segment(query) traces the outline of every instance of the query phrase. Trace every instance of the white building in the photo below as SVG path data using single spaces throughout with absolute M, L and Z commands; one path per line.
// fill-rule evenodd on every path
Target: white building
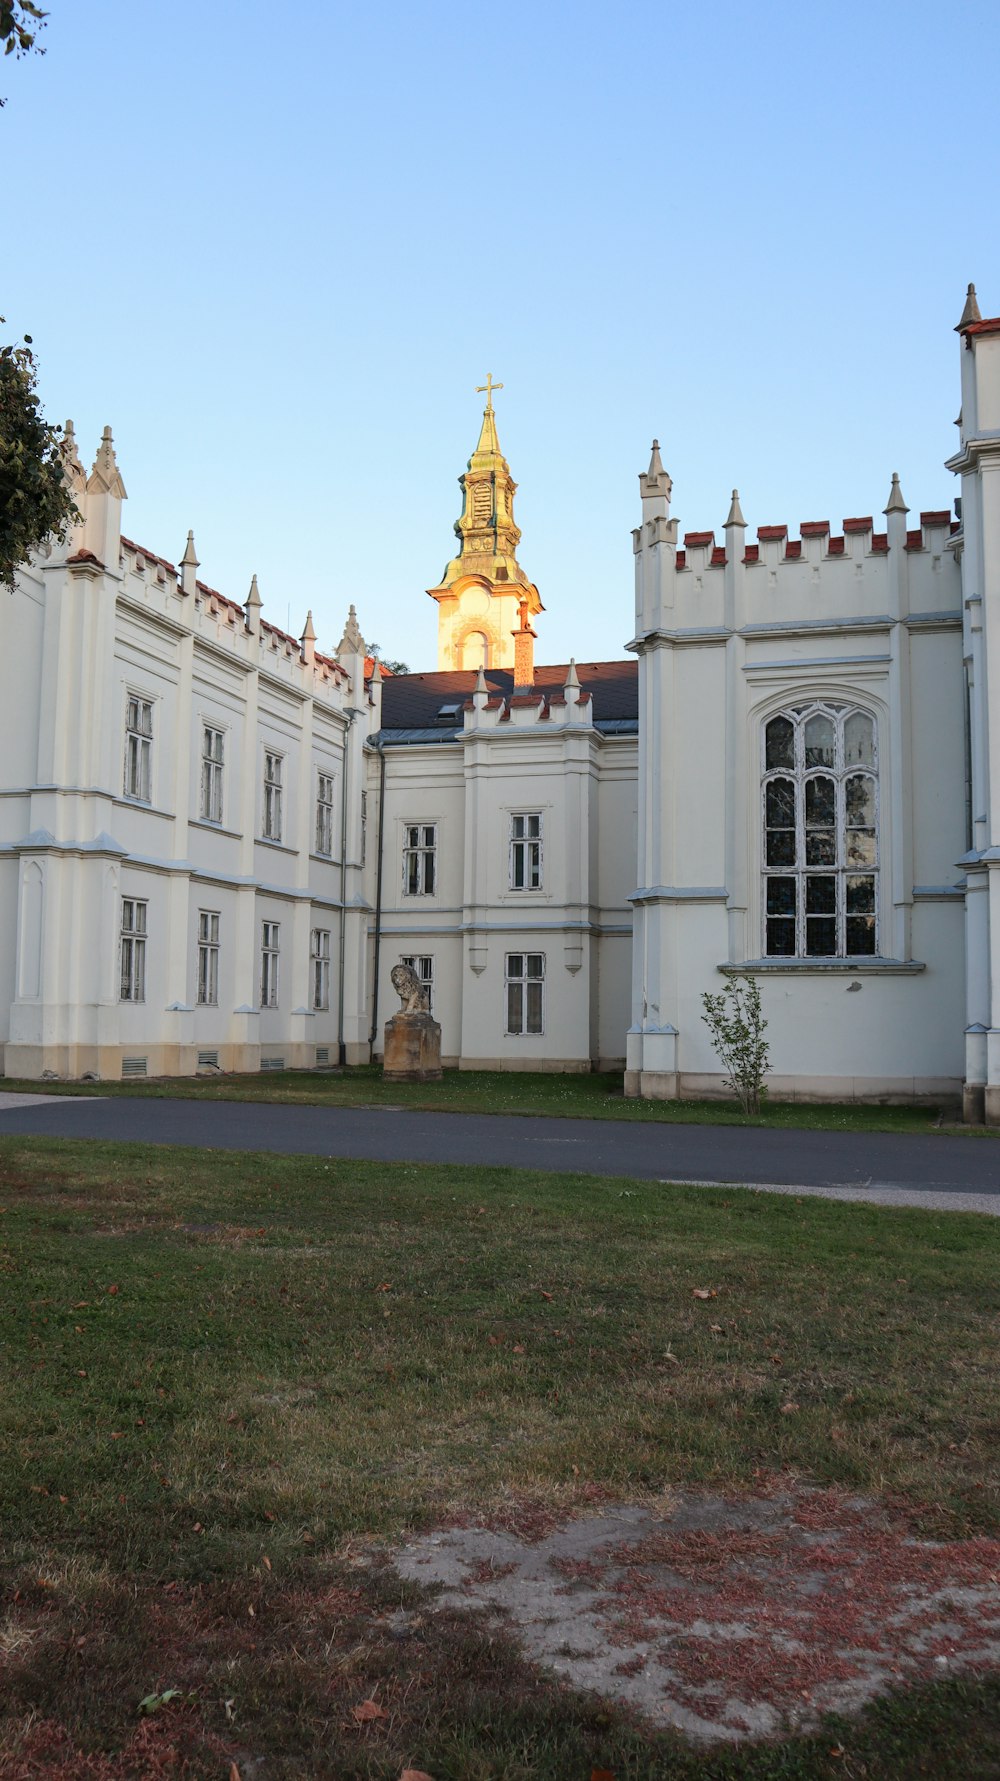
M 641 482 L 633 656 L 607 663 L 534 669 L 538 591 L 518 564 L 513 481 L 499 446 L 490 388 L 479 441 L 464 478 L 458 553 L 430 593 L 438 605 L 438 670 L 380 680 L 352 617 L 335 656 L 318 655 L 310 621 L 298 643 L 263 621 L 255 583 L 243 608 L 200 584 L 191 536 L 179 569 L 120 538 L 121 482 L 107 435 L 86 485 L 71 441 L 67 462 L 85 521 L 74 538 L 25 570 L 8 616 L 9 647 L 0 668 L 6 763 L 0 809 L 0 1021 L 8 1075 L 154 1072 L 368 1059 L 395 1004 L 388 974 L 405 957 L 428 981 L 447 1059 L 473 1069 L 626 1069 L 630 1094 L 717 1094 L 722 1080 L 702 1018 L 701 996 L 735 970 L 757 975 L 769 1024 L 773 1093 L 831 1098 L 964 1095 L 967 1116 L 1000 1122 L 1000 943 L 1000 755 L 1000 668 L 989 660 L 1000 652 L 1000 320 L 982 321 L 972 290 L 962 320 L 961 502 L 912 523 L 895 477 L 883 519 L 759 527 L 752 543 L 736 494 L 722 533 L 678 533 L 658 448 Z

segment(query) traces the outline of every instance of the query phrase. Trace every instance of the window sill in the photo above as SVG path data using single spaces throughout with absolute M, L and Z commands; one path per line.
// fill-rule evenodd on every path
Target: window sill
M 865 956 L 861 958 L 806 958 L 761 958 L 735 963 L 724 963 L 717 966 L 717 971 L 727 975 L 849 975 L 913 975 L 926 971 L 926 964 L 920 961 Z
M 286 844 L 279 840 L 268 837 L 258 836 L 256 839 L 256 845 L 263 846 L 273 850 L 280 851 L 293 855 L 297 854 L 298 850 Z
M 242 832 L 226 827 L 223 823 L 199 816 L 188 818 L 189 826 L 205 830 L 212 833 L 221 835 L 238 840 L 242 839 Z

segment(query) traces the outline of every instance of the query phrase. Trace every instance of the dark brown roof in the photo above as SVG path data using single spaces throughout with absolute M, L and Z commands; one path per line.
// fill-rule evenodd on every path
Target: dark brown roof
M 391 731 L 423 728 L 438 725 L 442 705 L 463 703 L 471 697 L 477 676 L 472 670 L 400 675 L 385 680 L 382 689 L 382 729 Z M 595 723 L 638 719 L 638 664 L 633 658 L 620 661 L 576 664 L 581 690 L 592 697 Z M 551 697 L 561 693 L 569 671 L 567 664 L 537 667 L 535 671 L 533 691 Z M 491 696 L 509 699 L 514 693 L 513 672 L 508 669 L 487 669 L 484 674 Z M 462 726 L 461 712 L 454 721 L 457 728 Z M 524 687 L 519 693 L 531 691 Z

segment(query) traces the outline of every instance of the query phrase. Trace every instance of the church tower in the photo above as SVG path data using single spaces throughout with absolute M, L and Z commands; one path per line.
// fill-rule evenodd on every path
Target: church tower
M 529 620 L 543 609 L 539 594 L 517 562 L 516 551 L 521 534 L 514 521 L 513 503 L 516 486 L 499 446 L 492 393 L 503 386 L 489 378 L 477 392 L 487 394 L 479 442 L 459 482 L 463 492 L 463 511 L 454 528 L 459 540 L 459 552 L 447 565 L 441 583 L 427 592 L 439 605 L 438 670 L 515 667 L 515 634 L 527 634 Z

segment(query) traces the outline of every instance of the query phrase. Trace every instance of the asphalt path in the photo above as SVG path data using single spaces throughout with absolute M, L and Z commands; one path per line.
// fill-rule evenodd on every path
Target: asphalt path
M 1000 1213 L 1000 1141 L 988 1138 L 826 1132 L 620 1121 L 436 1113 L 370 1107 L 342 1108 L 211 1101 L 0 1095 L 0 1135 L 29 1135 L 400 1162 L 501 1166 L 662 1181 L 735 1184 L 884 1203 L 908 1203 Z

